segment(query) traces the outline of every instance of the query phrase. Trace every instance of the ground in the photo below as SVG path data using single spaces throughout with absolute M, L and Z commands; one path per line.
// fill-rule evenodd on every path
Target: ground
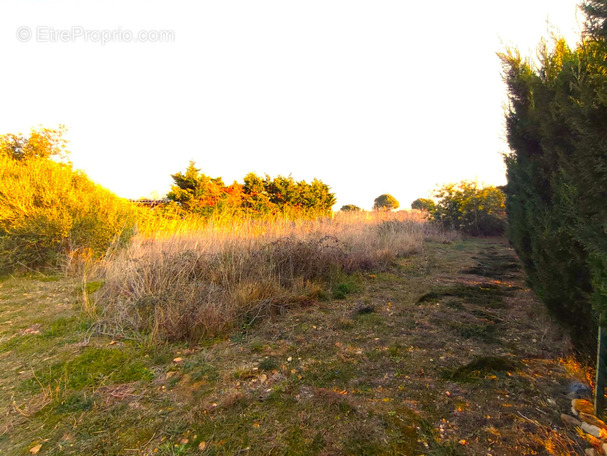
M 504 240 L 496 238 L 425 244 L 422 252 L 399 260 L 392 268 L 355 275 L 334 286 L 332 297 L 283 311 L 219 338 L 194 345 L 151 346 L 145 342 L 103 337 L 81 310 L 83 284 L 74 279 L 38 276 L 5 278 L 0 284 L 0 454 L 6 455 L 42 454 L 47 455 L 201 454 L 210 455 L 506 455 L 583 454 L 584 445 L 574 432 L 561 426 L 560 413 L 568 411 L 567 386 L 575 381 L 584 381 L 589 374 L 573 360 L 568 340 L 526 286 L 515 254 Z M 98 284 L 88 284 L 91 293 Z

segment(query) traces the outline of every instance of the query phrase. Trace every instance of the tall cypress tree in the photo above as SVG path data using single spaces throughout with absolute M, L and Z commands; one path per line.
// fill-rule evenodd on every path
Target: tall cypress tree
M 531 285 L 555 316 L 569 329 L 578 348 L 589 355 L 597 345 L 592 344 L 596 325 L 607 328 L 607 176 L 607 19 L 607 1 L 589 1 L 582 6 L 588 15 L 585 34 L 580 44 L 572 51 L 563 40 L 556 41 L 550 51 L 545 45 L 540 54 L 539 66 L 534 67 L 514 51 L 501 54 L 510 98 L 510 109 L 507 115 L 508 140 L 512 151 L 506 158 L 508 179 L 507 204 L 511 241 L 524 263 Z M 597 413 L 602 412 L 602 379 L 597 376 Z M 603 365 L 606 357 L 599 355 L 599 360 Z

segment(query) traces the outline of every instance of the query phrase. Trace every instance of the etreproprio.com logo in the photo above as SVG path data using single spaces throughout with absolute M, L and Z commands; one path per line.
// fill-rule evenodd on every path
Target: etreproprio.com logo
M 33 29 L 27 26 L 22 26 L 16 29 L 16 36 L 19 41 L 24 42 L 28 42 L 33 41 L 41 43 L 64 43 L 79 42 L 94 43 L 104 45 L 107 43 L 144 43 L 175 42 L 175 32 L 172 30 L 157 30 L 155 29 L 134 31 L 120 27 L 115 29 L 90 29 L 80 26 L 75 26 L 65 29 L 59 29 L 48 26 L 38 26 Z

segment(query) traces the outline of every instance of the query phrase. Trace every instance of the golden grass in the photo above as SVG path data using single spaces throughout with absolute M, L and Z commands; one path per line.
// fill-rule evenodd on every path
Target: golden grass
M 106 327 L 146 334 L 152 340 L 197 340 L 217 335 L 233 328 L 282 311 L 292 305 L 309 304 L 328 295 L 329 289 L 350 274 L 388 265 L 398 257 L 420 251 L 424 238 L 447 239 L 448 235 L 436 232 L 417 211 L 392 213 L 338 213 L 332 218 L 321 218 L 314 220 L 268 220 L 234 219 L 205 223 L 195 219 L 181 222 L 163 220 L 156 230 L 148 228 L 134 238 L 130 246 L 104 261 L 102 274 L 106 284 L 97 297 L 97 309 Z

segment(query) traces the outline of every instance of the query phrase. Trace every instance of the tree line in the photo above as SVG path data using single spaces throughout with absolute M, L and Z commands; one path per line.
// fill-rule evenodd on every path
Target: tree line
M 585 29 L 579 44 L 572 48 L 562 39 L 555 38 L 551 44 L 541 43 L 537 64 L 524 58 L 515 50 L 508 50 L 500 55 L 509 96 L 509 107 L 506 117 L 507 136 L 511 151 L 505 158 L 507 168 L 506 207 L 509 224 L 509 238 L 522 261 L 532 287 L 554 316 L 568 329 L 578 349 L 591 356 L 596 349 L 596 327 L 607 325 L 607 190 L 607 0 L 585 2 L 582 7 L 587 17 Z
M 240 215 L 251 217 L 260 217 L 279 214 L 296 217 L 310 217 L 331 215 L 336 199 L 328 185 L 317 179 L 309 183 L 304 180 L 296 181 L 291 177 L 278 176 L 273 178 L 267 175 L 263 178 L 251 172 L 245 176 L 242 183 L 235 182 L 230 185 L 225 185 L 221 177 L 213 178 L 200 172 L 192 160 L 185 171 L 171 175 L 174 183 L 166 197 L 170 202 L 166 209 L 178 213 L 193 214 L 207 217 L 219 214 Z

